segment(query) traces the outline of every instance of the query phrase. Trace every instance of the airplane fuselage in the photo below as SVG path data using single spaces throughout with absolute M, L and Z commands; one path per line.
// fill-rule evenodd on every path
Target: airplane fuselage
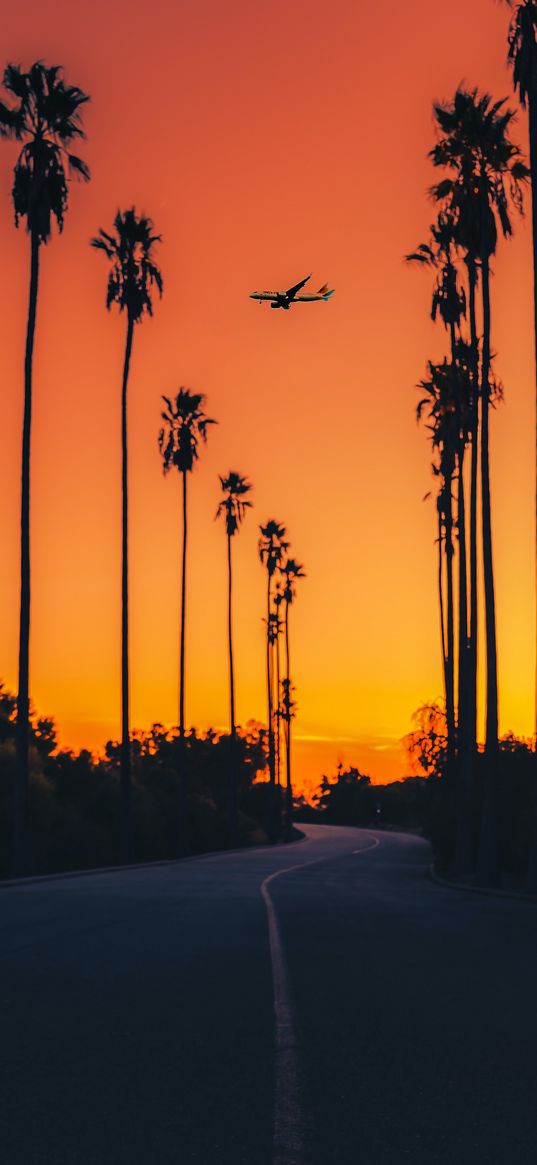
M 334 293 L 333 289 L 329 289 L 326 284 L 322 286 L 316 294 L 298 294 L 312 276 L 308 276 L 286 291 L 282 292 L 277 291 L 273 292 L 267 291 L 255 292 L 250 295 L 251 298 L 260 302 L 269 302 L 272 309 L 282 309 L 288 311 L 291 305 L 297 303 L 312 302 L 321 300 L 326 302 Z

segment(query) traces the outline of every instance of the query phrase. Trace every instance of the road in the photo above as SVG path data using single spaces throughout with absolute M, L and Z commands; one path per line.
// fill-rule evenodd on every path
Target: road
M 415 836 L 308 825 L 306 840 L 290 846 L 211 856 L 180 863 L 22 884 L 0 890 L 2 1093 L 2 1161 L 8 1165 L 398 1165 L 534 1165 L 537 1149 L 537 908 L 534 904 L 445 888 L 429 880 L 429 848 Z

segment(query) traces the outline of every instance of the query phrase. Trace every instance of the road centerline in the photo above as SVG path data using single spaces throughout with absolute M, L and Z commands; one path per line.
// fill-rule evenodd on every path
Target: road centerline
M 301 1099 L 299 1055 L 293 1006 L 280 926 L 269 886 L 276 878 L 335 859 L 331 856 L 296 864 L 276 871 L 262 881 L 260 891 L 266 907 L 272 970 L 275 1025 L 275 1064 L 272 1165 L 306 1165 L 305 1118 Z M 381 844 L 379 838 L 372 838 L 372 844 L 352 852 L 366 854 Z

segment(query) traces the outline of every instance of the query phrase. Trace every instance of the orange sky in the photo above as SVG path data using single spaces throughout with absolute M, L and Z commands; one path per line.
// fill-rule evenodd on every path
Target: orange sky
M 179 482 L 162 476 L 157 448 L 160 396 L 184 384 L 207 393 L 209 414 L 219 419 L 191 483 L 187 718 L 201 727 L 225 725 L 227 714 L 224 529 L 214 523 L 219 473 L 236 468 L 255 482 L 255 505 L 235 546 L 238 719 L 264 718 L 263 574 L 257 560 L 257 524 L 271 516 L 287 524 L 295 554 L 308 568 L 293 615 L 294 675 L 298 690 L 297 769 L 305 782 L 350 760 L 377 779 L 403 774 L 406 762 L 399 743 L 419 702 L 441 695 L 436 599 L 433 505 L 420 501 L 431 485 L 426 435 L 415 426 L 415 385 L 428 358 L 444 354 L 444 335 L 428 321 L 430 279 L 405 267 L 401 256 L 424 237 L 432 214 L 424 193 L 432 177 L 425 155 L 432 142 L 431 100 L 450 96 L 461 79 L 509 95 L 512 83 L 505 65 L 506 11 L 491 0 L 386 0 L 381 6 L 349 0 L 155 0 L 29 1 L 3 20 L 3 53 L 26 66 L 37 57 L 64 64 L 67 78 L 91 93 L 84 155 L 92 167 L 92 184 L 73 188 L 65 232 L 44 251 L 36 352 L 33 445 L 33 603 L 31 692 L 40 711 L 55 715 L 65 743 L 96 747 L 119 730 L 120 381 L 125 323 L 104 308 L 106 264 L 87 244 L 99 226 L 109 227 L 116 208 L 134 204 L 151 215 L 165 240 L 160 253 L 166 292 L 151 321 L 136 330 L 130 400 L 132 587 L 132 726 L 176 721 L 179 557 Z M 494 529 L 498 595 L 501 729 L 531 733 L 533 670 L 533 382 L 530 232 L 526 224 L 498 254 L 494 290 L 494 344 L 507 401 L 492 420 Z M 2 416 L 0 460 L 1 552 L 0 675 L 15 688 L 18 610 L 18 519 L 23 347 L 27 300 L 28 240 L 13 228 L 9 198 L 14 147 L 0 143 L 0 220 L 4 297 L 0 321 Z M 247 299 L 254 288 L 288 286 L 313 269 L 316 286 L 327 281 L 338 290 L 331 302 L 276 313 Z M 516 130 L 525 143 L 523 116 Z

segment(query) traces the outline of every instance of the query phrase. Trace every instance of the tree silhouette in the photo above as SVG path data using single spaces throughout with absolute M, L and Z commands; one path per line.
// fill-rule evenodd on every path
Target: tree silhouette
M 275 776 L 277 785 L 281 785 L 281 729 L 284 718 L 282 681 L 281 670 L 281 640 L 284 629 L 284 622 L 280 616 L 281 609 L 284 604 L 284 595 L 281 585 L 276 585 L 273 602 L 274 609 L 271 618 L 272 625 L 271 632 L 271 639 L 273 647 L 275 678 L 274 688 L 275 694 Z
M 174 398 L 162 397 L 166 408 L 160 413 L 165 426 L 160 429 L 158 442 L 163 461 L 163 470 L 166 475 L 174 466 L 182 477 L 182 554 L 179 693 L 179 726 L 181 742 L 185 737 L 185 686 L 186 572 L 188 528 L 187 497 L 187 480 L 199 457 L 199 444 L 207 442 L 207 428 L 217 422 L 207 417 L 204 411 L 205 394 L 195 393 L 182 386 Z
M 292 781 L 291 721 L 295 710 L 291 678 L 290 657 L 290 636 L 289 611 L 296 594 L 296 581 L 306 577 L 303 566 L 290 556 L 281 567 L 283 579 L 283 597 L 285 605 L 284 625 L 285 629 L 285 651 L 286 673 L 283 685 L 283 713 L 285 726 L 286 766 L 285 803 L 286 836 L 290 839 L 292 828 L 293 798 Z
M 434 196 L 451 210 L 456 220 L 459 241 L 481 269 L 483 324 L 480 389 L 481 411 L 481 468 L 483 561 L 487 673 L 486 680 L 486 732 L 485 749 L 489 768 L 488 791 L 483 816 L 480 849 L 480 872 L 485 881 L 495 880 L 498 875 L 498 826 L 496 808 L 497 757 L 498 751 L 498 694 L 495 597 L 492 545 L 489 445 L 489 409 L 491 398 L 491 329 L 490 262 L 496 251 L 499 230 L 506 238 L 512 234 L 512 209 L 522 212 L 523 185 L 530 175 L 519 148 L 511 139 L 510 130 L 514 115 L 503 100 L 494 102 L 488 94 L 480 94 L 478 90 L 458 89 L 452 102 L 435 105 L 434 110 L 440 138 L 431 152 L 432 163 L 447 169 L 450 175 L 434 188 Z
M 513 82 L 522 106 L 528 108 L 529 136 L 529 153 L 532 191 L 532 219 L 534 298 L 534 338 L 537 370 L 537 38 L 537 0 L 525 0 L 519 3 L 514 0 L 506 0 L 512 13 L 509 31 L 509 60 L 513 68 Z M 533 804 L 532 842 L 528 875 L 528 887 L 533 893 L 537 892 L 537 777 L 536 773 Z M 534 747 L 537 755 L 537 654 L 536 650 Z M 536 559 L 536 589 L 537 585 L 537 463 L 536 459 L 536 499 L 535 503 L 536 537 L 535 547 Z
M 446 573 L 446 626 L 442 626 L 446 711 L 448 738 L 448 772 L 453 776 L 456 728 L 455 719 L 454 637 L 453 536 L 453 484 L 456 468 L 458 422 L 456 376 L 450 362 L 445 360 L 440 364 L 428 363 L 428 376 L 421 381 L 419 387 L 424 393 L 417 406 L 417 418 L 419 422 L 425 415 L 435 455 L 432 472 L 441 480 L 437 503 L 439 518 L 439 546 L 445 545 Z M 441 609 L 444 604 L 440 587 Z
M 235 749 L 236 741 L 235 685 L 233 642 L 232 600 L 233 596 L 232 553 L 232 539 L 238 532 L 246 514 L 246 510 L 252 506 L 252 502 L 246 496 L 251 492 L 252 486 L 248 479 L 235 471 L 230 470 L 227 476 L 219 476 L 223 497 L 217 508 L 216 518 L 222 517 L 225 521 L 227 541 L 228 589 L 228 643 L 230 706 L 230 731 L 232 746 L 230 785 L 230 833 L 233 844 L 237 837 L 237 782 Z
M 452 213 L 440 212 L 436 222 L 431 227 L 431 243 L 419 245 L 415 252 L 407 256 L 407 261 L 419 263 L 433 268 L 437 274 L 433 292 L 431 316 L 434 322 L 439 315 L 450 335 L 452 373 L 450 392 L 459 415 L 461 410 L 460 394 L 457 390 L 458 350 L 462 320 L 466 313 L 466 296 L 458 278 L 456 229 Z M 458 704 L 458 724 L 459 736 L 467 737 L 468 704 L 467 688 L 468 656 L 468 622 L 466 536 L 466 514 L 464 480 L 464 460 L 469 424 L 465 421 L 456 444 L 457 476 L 457 524 L 459 548 L 459 570 L 458 701 L 454 700 L 454 707 Z M 448 712 L 450 764 L 452 764 L 455 750 L 455 722 Z M 445 663 L 446 691 L 450 683 L 449 673 L 454 671 L 450 656 L 443 653 Z M 446 544 L 448 559 L 453 555 L 451 538 Z M 450 634 L 450 655 L 453 646 Z M 448 510 L 451 516 L 451 499 Z M 438 546 L 442 547 L 441 535 Z
M 478 377 L 479 355 L 477 348 L 475 313 L 475 280 L 470 288 L 471 336 L 475 336 L 475 345 L 466 343 L 461 336 L 462 323 L 467 311 L 467 296 L 460 283 L 458 270 L 459 246 L 456 220 L 449 206 L 447 212 L 442 210 L 431 228 L 431 243 L 421 245 L 406 260 L 433 268 L 436 274 L 431 313 L 433 321 L 439 316 L 450 336 L 453 393 L 459 421 L 456 445 L 458 576 L 458 691 L 455 700 L 457 723 L 457 822 L 458 836 L 456 865 L 459 873 L 471 864 L 471 840 L 468 827 L 471 792 L 475 780 L 477 699 L 477 500 L 478 465 Z M 439 596 L 441 609 L 442 651 L 445 687 L 447 691 L 451 666 L 448 658 L 444 620 L 443 565 L 444 528 L 443 523 L 443 494 L 441 490 L 438 497 Z M 465 479 L 465 454 L 470 439 L 472 444 L 470 492 L 470 625 L 468 618 L 467 534 Z M 448 770 L 453 775 L 454 741 L 449 731 Z
M 24 404 L 21 481 L 21 571 L 17 734 L 16 738 L 17 774 L 14 803 L 14 831 L 12 869 L 14 875 L 25 873 L 29 867 L 29 817 L 28 792 L 30 592 L 30 472 L 34 342 L 38 299 L 40 246 L 49 242 L 54 218 L 61 232 L 68 203 L 68 177 L 77 176 L 87 181 L 90 176 L 86 163 L 71 151 L 72 143 L 84 137 L 81 119 L 81 107 L 90 99 L 78 87 L 65 84 L 60 66 L 48 67 L 36 61 L 26 73 L 19 66 L 7 65 L 2 83 L 15 104 L 0 103 L 0 136 L 23 143 L 15 165 L 12 193 L 16 227 L 24 218 L 30 238 L 30 279 L 24 372 Z
M 134 325 L 143 321 L 145 315 L 152 316 L 152 298 L 155 287 L 162 296 L 162 277 L 154 258 L 155 245 L 162 240 L 155 234 L 152 221 L 143 214 L 138 216 L 134 207 L 123 212 L 118 211 L 115 217 L 112 234 L 100 229 L 98 236 L 90 240 L 93 247 L 104 252 L 110 263 L 106 301 L 107 310 L 115 303 L 121 312 L 125 311 L 127 323 L 121 401 L 122 491 L 122 582 L 121 586 L 122 608 L 121 683 L 121 745 L 120 768 L 121 794 L 121 848 L 122 860 L 128 862 L 133 856 L 131 809 L 131 762 L 129 706 L 129 568 L 128 545 L 128 471 L 127 394 L 133 342 Z
M 288 548 L 285 525 L 270 519 L 266 524 L 260 526 L 260 537 L 258 543 L 259 557 L 267 572 L 266 625 L 266 654 L 269 762 L 269 775 L 272 792 L 273 819 L 271 823 L 271 841 L 275 840 L 277 826 L 275 808 L 275 752 L 272 663 L 271 625 L 272 607 L 272 583 L 277 570 L 283 560 Z

